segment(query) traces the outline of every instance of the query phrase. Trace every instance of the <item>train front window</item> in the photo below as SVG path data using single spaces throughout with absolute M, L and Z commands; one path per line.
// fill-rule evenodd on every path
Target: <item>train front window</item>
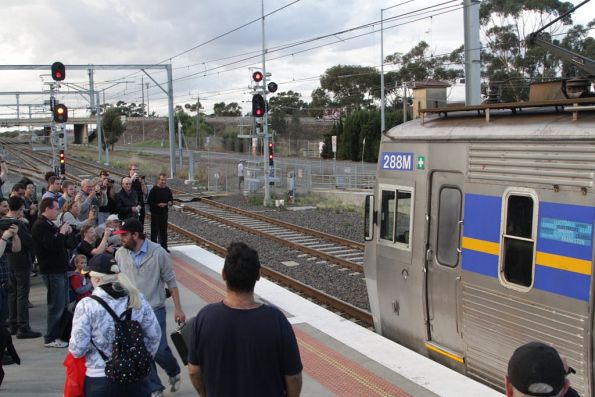
M 393 241 L 394 220 L 395 216 L 395 191 L 382 191 L 381 209 L 380 230 L 380 237 L 381 239 Z
M 534 262 L 535 240 L 536 229 L 535 225 L 536 215 L 535 211 L 537 207 L 535 203 L 536 199 L 533 195 L 514 192 L 509 192 L 505 197 L 505 219 L 503 219 L 504 231 L 501 242 L 500 274 L 506 284 L 524 287 L 529 287 L 533 284 Z
M 411 190 L 399 189 L 383 189 L 381 192 L 380 225 L 380 232 L 379 236 L 381 240 L 386 240 L 406 248 L 410 248 L 410 238 L 412 206 L 412 201 L 413 193 Z

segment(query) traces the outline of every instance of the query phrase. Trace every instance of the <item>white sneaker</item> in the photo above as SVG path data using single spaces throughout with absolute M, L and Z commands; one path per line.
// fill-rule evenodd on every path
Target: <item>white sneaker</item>
M 164 395 L 162 391 L 154 391 L 153 393 L 152 391 L 151 397 L 164 397 Z
M 55 339 L 54 341 L 47 343 L 44 344 L 45 347 L 52 348 L 64 348 L 68 347 L 68 342 L 63 341 L 59 339 Z
M 175 392 L 179 390 L 181 381 L 181 377 L 180 374 L 178 374 L 172 377 L 169 377 L 170 390 L 171 392 Z

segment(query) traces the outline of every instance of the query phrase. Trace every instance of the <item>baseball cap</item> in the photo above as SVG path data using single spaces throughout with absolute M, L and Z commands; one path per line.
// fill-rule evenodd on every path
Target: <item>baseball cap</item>
M 134 218 L 129 218 L 125 220 L 124 220 L 120 228 L 112 233 L 114 235 L 119 235 L 127 233 L 132 233 L 136 232 L 139 233 L 143 233 L 143 227 L 139 220 L 138 220 Z
M 117 263 L 112 255 L 107 253 L 102 253 L 91 258 L 87 264 L 82 270 L 83 273 L 86 274 L 93 271 L 98 273 L 107 274 L 115 274 L 119 273 L 119 269 Z
M 109 215 L 106 219 L 106 223 L 108 221 L 119 221 L 119 219 L 118 215 L 114 214 Z
M 552 347 L 540 342 L 530 342 L 516 349 L 513 354 L 508 363 L 508 376 L 513 386 L 520 392 L 530 396 L 554 396 L 558 394 L 564 386 L 566 374 L 562 360 L 558 352 Z

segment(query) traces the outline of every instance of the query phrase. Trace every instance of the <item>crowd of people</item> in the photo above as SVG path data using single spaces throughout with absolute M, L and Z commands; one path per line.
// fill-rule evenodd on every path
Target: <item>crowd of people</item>
M 79 388 L 64 395 L 94 397 L 98 396 L 161 397 L 166 389 L 157 372 L 157 364 L 165 370 L 170 392 L 180 390 L 181 368 L 167 343 L 166 300 L 172 297 L 175 321 L 182 324 L 186 320 L 167 244 L 168 209 L 174 202 L 165 174 L 160 174 L 156 185 L 149 189 L 136 164 L 131 164 L 119 187 L 106 170 L 101 170 L 97 178 L 81 180 L 80 187 L 51 173 L 46 174 L 47 184 L 39 196 L 34 182 L 26 177 L 12 186 L 8 197 L 0 197 L 0 326 L 19 339 L 37 339 L 43 335 L 30 327 L 29 317 L 31 277 L 41 276 L 47 292 L 47 322 L 43 340 L 46 348 L 68 348 L 67 364 L 84 361 L 83 381 L 71 383 Z M 220 302 L 204 306 L 188 325 L 191 329 L 188 345 L 188 375 L 199 396 L 299 396 L 302 388 L 302 364 L 295 334 L 284 314 L 275 307 L 256 301 L 253 288 L 260 277 L 260 262 L 256 251 L 243 243 L 231 243 L 221 273 L 227 288 L 225 298 Z M 553 347 L 537 342 L 532 342 L 518 348 L 510 359 L 505 379 L 507 397 L 536 396 L 578 397 L 566 377 L 573 371 Z M 145 205 L 151 212 L 151 239 L 144 234 Z M 0 186 L 6 181 L 6 166 L 0 162 Z M 9 364 L 10 356 L 5 356 L 2 363 Z

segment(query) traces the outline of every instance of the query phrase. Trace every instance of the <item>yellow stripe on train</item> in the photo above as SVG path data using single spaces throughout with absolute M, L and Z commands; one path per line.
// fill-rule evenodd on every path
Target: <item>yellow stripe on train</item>
M 570 257 L 537 251 L 536 254 L 535 263 L 539 265 L 566 271 L 587 275 L 591 275 L 592 271 L 592 265 L 591 261 Z M 499 256 L 500 252 L 500 244 L 493 242 L 477 239 L 467 237 L 463 237 L 462 247 L 466 249 Z
M 499 243 L 492 242 L 468 237 L 463 237 L 462 246 L 463 248 L 467 249 L 481 252 L 498 256 L 500 252 L 500 247 Z
M 569 257 L 553 254 L 541 252 L 536 252 L 536 264 L 557 269 L 588 275 L 591 275 L 592 269 L 592 263 L 586 260 Z

